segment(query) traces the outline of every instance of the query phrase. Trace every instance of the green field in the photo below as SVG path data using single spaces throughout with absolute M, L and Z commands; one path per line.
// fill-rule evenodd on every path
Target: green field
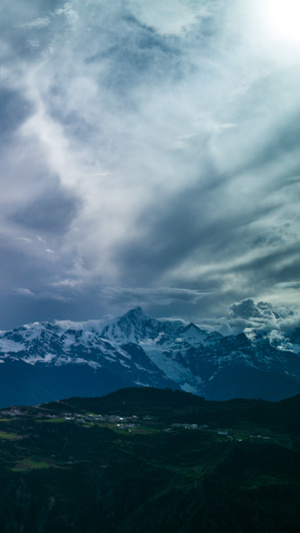
M 277 403 L 239 400 L 227 402 L 207 402 L 191 394 L 149 389 L 125 389 L 103 398 L 74 398 L 39 407 L 21 408 L 18 417 L 3 416 L 0 428 L 0 467 L 2 483 L 0 494 L 0 531 L 11 533 L 21 531 L 25 533 L 152 533 L 196 533 L 200 532 L 261 533 L 300 533 L 300 434 L 299 430 L 300 396 Z

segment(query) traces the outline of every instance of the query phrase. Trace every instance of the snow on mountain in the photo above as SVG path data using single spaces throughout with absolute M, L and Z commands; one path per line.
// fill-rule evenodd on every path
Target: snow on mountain
M 30 376 L 39 372 L 41 389 L 45 379 L 49 395 L 56 399 L 58 383 L 61 391 L 70 390 L 72 394 L 89 394 L 92 382 L 94 394 L 101 394 L 104 386 L 106 392 L 120 386 L 134 385 L 178 388 L 215 399 L 223 399 L 238 396 L 277 399 L 300 392 L 300 358 L 299 354 L 300 336 L 296 329 L 289 337 L 252 330 L 242 334 L 225 337 L 216 332 L 208 332 L 195 325 L 179 320 L 155 319 L 146 314 L 138 307 L 115 319 L 83 322 L 59 321 L 28 324 L 10 331 L 0 332 L 0 380 L 9 371 L 12 376 L 22 368 Z M 31 387 L 35 388 L 34 378 L 30 377 Z M 80 383 L 80 371 L 86 382 Z M 64 376 L 64 381 L 59 382 L 57 375 Z M 19 377 L 19 386 L 23 378 Z M 56 378 L 56 384 L 51 382 Z

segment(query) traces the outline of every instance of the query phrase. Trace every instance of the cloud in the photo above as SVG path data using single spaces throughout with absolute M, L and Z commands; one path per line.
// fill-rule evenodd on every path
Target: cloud
M 52 283 L 51 285 L 54 287 L 59 287 L 57 288 L 63 287 L 61 288 L 70 287 L 72 288 L 77 286 L 78 284 L 79 283 L 74 280 L 65 279 L 57 282 Z
M 57 8 L 54 12 L 55 15 L 60 16 L 65 16 L 69 22 L 73 23 L 77 21 L 78 19 L 78 15 L 77 11 L 72 8 L 72 4 L 71 2 L 67 2 L 61 8 Z
M 42 18 L 37 18 L 31 21 L 20 24 L 17 27 L 21 29 L 33 29 L 43 28 L 49 25 L 50 23 L 51 22 L 49 17 L 46 17 Z
M 256 302 L 252 299 L 248 298 L 235 303 L 230 306 L 227 315 L 219 323 L 218 329 L 222 332 L 226 334 L 238 333 L 244 331 L 248 335 L 253 336 L 253 331 L 258 332 L 262 332 L 270 338 L 272 342 L 281 338 L 285 332 L 289 334 L 294 328 L 299 327 L 300 321 L 300 313 L 292 310 L 285 306 L 275 306 L 267 302 Z
M 240 302 L 231 305 L 230 308 L 233 317 L 240 317 L 244 319 L 263 317 L 265 314 L 260 308 L 262 304 L 256 305 L 252 299 L 247 299 Z M 268 317 L 273 314 L 271 310 L 271 306 L 267 304 L 267 313 L 266 313 Z M 265 311 L 265 309 L 262 310 Z
M 210 16 L 210 12 L 207 3 L 201 1 L 197 6 L 194 2 L 187 0 L 183 1 L 175 0 L 166 0 L 163 2 L 156 0 L 152 1 L 151 4 L 146 4 L 140 0 L 130 0 L 129 5 L 132 11 L 141 22 L 147 26 L 151 27 L 160 34 L 165 35 L 180 35 L 192 29 L 192 27 L 198 23 L 200 18 L 205 18 Z
M 20 92 L 14 89 L 5 87 L 0 85 L 0 121 L 1 125 L 0 134 L 0 138 L 2 146 L 6 144 L 7 145 L 11 139 L 13 134 L 16 130 L 32 112 L 32 107 Z
M 117 287 L 109 287 L 101 288 L 100 286 L 99 291 L 101 298 L 103 298 L 116 308 L 121 308 L 125 310 L 138 305 L 148 309 L 155 313 L 159 313 L 159 316 L 163 315 L 165 309 L 169 309 L 179 304 L 182 306 L 197 306 L 199 303 L 208 293 L 203 291 L 177 288 L 163 287 L 156 288 L 140 287 L 135 288 Z
M 270 301 L 276 308 L 281 302 L 295 310 L 298 304 L 299 262 L 299 177 L 300 173 L 299 138 L 299 46 L 275 42 L 259 1 L 246 1 L 241 8 L 237 2 L 178 0 L 147 3 L 137 0 L 107 2 L 92 0 L 29 2 L 4 0 L 0 7 L 1 55 L 0 86 L 0 172 L 3 183 L 0 201 L 0 249 L 5 258 L 1 271 L 2 310 L 7 309 L 8 298 L 14 294 L 7 320 L 22 320 L 26 313 L 38 320 L 39 315 L 83 319 L 103 313 L 118 313 L 118 301 L 124 310 L 139 299 L 154 313 L 175 315 L 194 320 L 223 317 L 232 301 Z M 13 291 L 28 286 L 40 299 L 16 313 L 22 294 Z M 233 315 L 231 320 L 247 320 Z
M 32 243 L 32 240 L 26 237 L 14 237 L 15 240 L 24 242 L 25 243 L 30 243 L 28 244 Z
M 59 185 L 49 190 L 44 190 L 43 194 L 30 201 L 27 205 L 23 205 L 19 207 L 17 212 L 12 215 L 12 220 L 16 223 L 23 227 L 37 230 L 37 231 L 54 234 L 61 233 L 67 229 L 77 214 L 79 206 L 79 199 L 71 192 L 67 191 Z
M 17 291 L 19 294 L 26 297 L 35 298 L 36 296 L 30 289 L 24 288 L 18 288 Z

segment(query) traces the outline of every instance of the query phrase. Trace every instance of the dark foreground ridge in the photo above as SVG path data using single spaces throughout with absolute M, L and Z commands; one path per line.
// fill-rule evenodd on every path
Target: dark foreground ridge
M 6 533 L 167 533 L 227 532 L 234 533 L 295 533 L 300 531 L 300 396 L 274 403 L 258 400 L 234 400 L 223 402 L 211 402 L 185 392 L 150 388 L 122 389 L 103 398 L 72 398 L 35 407 L 8 408 L 0 412 L 0 426 L 1 452 L 0 531 Z

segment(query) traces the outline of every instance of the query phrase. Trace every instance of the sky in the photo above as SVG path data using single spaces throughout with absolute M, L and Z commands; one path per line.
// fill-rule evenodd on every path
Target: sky
M 0 15 L 0 329 L 9 329 L 28 322 L 58 319 L 85 320 L 119 315 L 138 305 L 155 317 L 180 317 L 200 324 L 219 325 L 225 333 L 265 320 L 299 323 L 300 253 L 299 239 L 300 127 L 300 35 L 298 30 L 300 11 L 297 0 L 116 0 L 109 2 L 102 0 L 1 0 Z

